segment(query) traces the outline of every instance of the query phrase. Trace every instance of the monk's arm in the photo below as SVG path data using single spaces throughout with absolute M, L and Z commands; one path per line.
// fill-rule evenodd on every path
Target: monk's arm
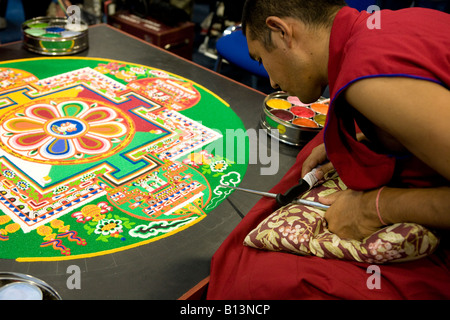
M 356 191 L 350 190 L 338 192 L 320 200 L 326 204 L 332 204 L 325 214 L 329 230 L 343 238 L 361 239 L 373 233 L 383 226 L 379 218 L 387 225 L 402 222 L 411 222 L 438 229 L 450 229 L 450 187 L 428 188 L 411 188 L 405 189 L 384 187 L 380 193 L 380 189 L 368 191 Z
M 371 122 L 393 137 L 420 160 L 427 164 L 437 172 L 450 181 L 450 132 L 449 128 L 450 110 L 450 91 L 441 85 L 430 81 L 405 78 L 385 78 L 381 77 L 362 80 L 354 83 L 345 91 L 345 99 Z
M 450 119 L 450 91 L 438 84 L 429 81 L 404 78 L 372 78 L 356 82 L 349 87 L 345 93 L 346 100 L 356 109 L 375 125 L 392 136 L 418 158 L 427 164 L 437 172 L 450 181 L 450 130 L 448 130 L 448 119 Z M 412 222 L 435 228 L 450 229 L 450 188 L 445 186 L 440 188 L 410 189 L 384 188 L 379 194 L 379 189 L 362 192 L 350 190 L 337 193 L 320 201 L 326 204 L 332 204 L 325 216 L 330 230 L 342 237 L 360 239 L 372 233 L 382 226 L 378 213 L 386 224 L 401 222 Z M 376 206 L 378 197 L 378 212 Z

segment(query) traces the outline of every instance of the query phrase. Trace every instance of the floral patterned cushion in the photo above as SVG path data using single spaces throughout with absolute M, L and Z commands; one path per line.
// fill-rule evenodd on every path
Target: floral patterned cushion
M 252 231 L 248 234 L 244 241 L 244 245 L 264 250 L 289 252 L 301 255 L 314 255 L 319 257 L 358 261 L 374 264 L 415 260 L 430 254 L 435 250 L 440 240 L 430 231 L 421 225 L 410 223 L 399 223 L 384 227 L 361 241 L 343 239 L 327 230 L 322 210 L 299 204 L 293 204 L 278 209 L 263 221 Z M 340 190 L 346 190 L 345 186 L 337 176 L 318 186 L 302 197 L 306 199 L 316 201 L 320 197 Z

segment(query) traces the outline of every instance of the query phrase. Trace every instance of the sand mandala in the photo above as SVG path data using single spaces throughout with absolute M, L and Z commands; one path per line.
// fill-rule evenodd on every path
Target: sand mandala
M 64 260 L 97 256 L 144 245 L 179 232 L 200 221 L 226 198 L 231 190 L 219 186 L 221 182 L 238 186 L 244 175 L 248 165 L 226 156 L 242 152 L 242 144 L 226 142 L 225 132 L 231 128 L 244 133 L 243 124 L 225 101 L 207 89 L 187 79 L 155 68 L 120 61 L 68 57 L 62 58 L 43 58 L 7 61 L 0 65 L 0 258 L 28 261 Z M 245 153 L 249 144 L 245 139 Z

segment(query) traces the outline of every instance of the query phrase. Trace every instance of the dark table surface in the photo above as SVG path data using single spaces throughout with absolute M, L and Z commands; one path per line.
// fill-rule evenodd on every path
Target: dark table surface
M 209 275 L 211 257 L 227 236 L 259 199 L 259 196 L 235 191 L 230 197 L 208 215 L 202 222 L 172 236 L 135 248 L 116 253 L 90 258 L 64 261 L 44 262 L 22 262 L 0 259 L 0 272 L 16 272 L 30 275 L 45 281 L 57 291 L 63 299 L 160 299 L 175 300 Z M 215 93 L 227 102 L 243 122 L 246 129 L 256 129 L 259 137 L 259 121 L 265 94 L 254 90 L 209 70 L 128 35 L 107 25 L 96 25 L 89 28 L 89 48 L 74 56 L 114 59 L 161 69 L 194 81 Z M 278 150 L 273 146 L 271 151 L 261 150 L 263 152 L 275 152 L 271 159 L 275 156 L 280 165 L 275 174 L 261 176 L 261 168 L 267 168 L 271 165 L 259 163 L 249 164 L 247 172 L 240 186 L 260 190 L 270 190 L 293 164 L 299 148 L 280 143 Z M 0 46 L 0 61 L 26 58 L 41 57 L 23 49 L 21 41 Z M 81 269 L 81 288 L 68 289 L 67 282 L 72 274 L 69 267 L 75 265 Z M 251 145 L 257 146 L 257 141 L 251 141 Z M 257 152 L 256 146 L 252 151 Z

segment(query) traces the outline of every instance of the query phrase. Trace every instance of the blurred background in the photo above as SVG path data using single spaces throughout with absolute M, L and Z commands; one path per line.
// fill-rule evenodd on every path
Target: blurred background
M 105 23 L 152 43 L 192 61 L 204 67 L 218 72 L 227 77 L 268 94 L 274 91 L 270 86 L 268 77 L 262 67 L 253 65 L 248 56 L 245 40 L 240 39 L 240 35 L 235 34 L 235 39 L 227 42 L 220 39 L 235 32 L 240 21 L 244 0 L 227 0 L 223 1 L 203 0 L 73 0 L 0 0 L 0 43 L 3 44 L 22 40 L 22 33 L 21 26 L 24 21 L 40 16 L 49 16 L 62 17 L 70 15 L 66 9 L 71 5 L 77 5 L 81 10 L 81 19 L 90 25 Z M 348 5 L 360 10 L 366 10 L 371 5 L 376 4 L 382 9 L 391 9 L 395 10 L 412 6 L 419 6 L 449 12 L 450 6 L 450 0 L 428 0 L 424 1 L 404 0 L 347 0 Z

